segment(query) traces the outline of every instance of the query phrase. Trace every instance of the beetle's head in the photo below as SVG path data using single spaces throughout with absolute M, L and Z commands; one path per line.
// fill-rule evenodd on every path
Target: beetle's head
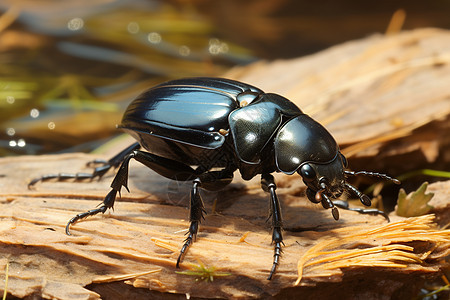
M 313 163 L 303 163 L 297 171 L 301 176 L 306 186 L 308 187 L 307 192 L 308 199 L 314 203 L 318 203 L 322 201 L 324 197 L 335 199 L 342 195 L 345 189 L 345 180 L 344 169 L 346 166 L 346 161 L 343 155 L 339 153 L 333 160 L 325 164 Z
M 302 177 L 304 182 L 307 186 L 306 194 L 309 200 L 315 203 L 321 203 L 324 208 L 332 208 L 332 215 L 337 221 L 339 218 L 339 213 L 332 201 L 342 195 L 343 191 L 347 191 L 356 194 L 364 206 L 371 206 L 371 199 L 366 195 L 360 192 L 357 188 L 346 182 L 345 175 L 364 175 L 378 177 L 386 180 L 390 180 L 399 185 L 400 181 L 385 174 L 363 171 L 356 172 L 344 170 L 347 166 L 347 159 L 338 151 L 338 155 L 330 162 L 326 164 L 308 163 L 304 163 L 297 171 Z
M 282 126 L 276 135 L 274 147 L 275 151 L 276 165 L 279 170 L 287 174 L 299 173 L 307 187 L 306 193 L 309 200 L 315 203 L 321 203 L 326 208 L 332 208 L 333 217 L 337 220 L 339 216 L 338 212 L 332 201 L 342 195 L 343 191 L 348 191 L 358 196 L 362 203 L 367 206 L 371 206 L 371 201 L 369 197 L 360 192 L 357 188 L 349 184 L 346 180 L 346 176 L 351 175 L 366 175 L 394 181 L 396 183 L 400 182 L 384 174 L 363 171 L 355 172 L 344 170 L 347 166 L 347 160 L 340 152 L 337 144 L 329 132 L 321 125 L 308 116 L 303 114 L 292 119 Z

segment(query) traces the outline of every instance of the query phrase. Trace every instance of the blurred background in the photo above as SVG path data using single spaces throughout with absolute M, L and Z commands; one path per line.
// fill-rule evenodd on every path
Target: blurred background
M 128 103 L 143 90 L 168 79 L 190 76 L 219 76 L 234 66 L 247 64 L 261 59 L 270 60 L 304 56 L 343 42 L 377 33 L 428 27 L 450 28 L 450 1 L 441 0 L 426 2 L 416 0 L 371 2 L 350 0 L 343 1 L 261 0 L 241 1 L 173 0 L 169 1 L 147 0 L 84 0 L 68 1 L 46 0 L 2 0 L 0 4 L 0 156 L 94 150 L 118 133 L 115 127 Z

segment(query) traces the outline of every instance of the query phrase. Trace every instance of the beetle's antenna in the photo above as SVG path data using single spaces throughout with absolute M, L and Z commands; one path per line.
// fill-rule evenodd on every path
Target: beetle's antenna
M 358 196 L 362 204 L 363 204 L 366 206 L 371 206 L 371 202 L 370 198 L 366 195 L 362 193 L 355 187 L 348 183 L 344 183 L 345 187 L 349 190 L 351 191 Z
M 398 179 L 394 178 L 391 177 L 385 174 L 373 172 L 365 171 L 360 171 L 356 172 L 352 171 L 344 170 L 344 174 L 353 176 L 362 175 L 376 177 L 381 178 L 387 180 L 389 180 L 395 183 L 395 184 L 399 184 L 401 183 Z

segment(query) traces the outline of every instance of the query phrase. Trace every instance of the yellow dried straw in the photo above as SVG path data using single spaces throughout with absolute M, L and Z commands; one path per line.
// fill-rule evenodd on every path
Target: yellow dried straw
M 410 218 L 369 229 L 357 226 L 342 228 L 334 230 L 330 232 L 333 237 L 328 236 L 307 251 L 298 261 L 298 277 L 295 283 L 297 286 L 301 281 L 305 268 L 308 268 L 308 272 L 314 272 L 316 277 L 330 276 L 339 269 L 353 267 L 372 267 L 405 268 L 410 264 L 423 264 L 423 260 L 441 243 L 450 243 L 450 230 L 438 230 L 433 222 L 434 215 L 419 216 L 421 217 Z M 434 243 L 434 248 L 422 254 L 417 254 L 413 252 L 415 248 L 402 244 L 410 241 L 424 241 Z M 365 245 L 365 248 L 361 248 L 347 249 L 350 247 L 355 247 L 358 245 Z M 367 246 L 376 242 L 377 246 Z

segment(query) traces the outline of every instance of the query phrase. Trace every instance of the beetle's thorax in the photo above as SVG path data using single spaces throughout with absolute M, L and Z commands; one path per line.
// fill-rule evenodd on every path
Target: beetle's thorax
M 279 170 L 287 174 L 292 174 L 298 170 L 304 163 L 327 164 L 336 158 L 339 148 L 336 142 L 329 132 L 320 124 L 307 115 L 303 114 L 291 119 L 280 128 L 275 138 L 274 144 L 276 163 Z

